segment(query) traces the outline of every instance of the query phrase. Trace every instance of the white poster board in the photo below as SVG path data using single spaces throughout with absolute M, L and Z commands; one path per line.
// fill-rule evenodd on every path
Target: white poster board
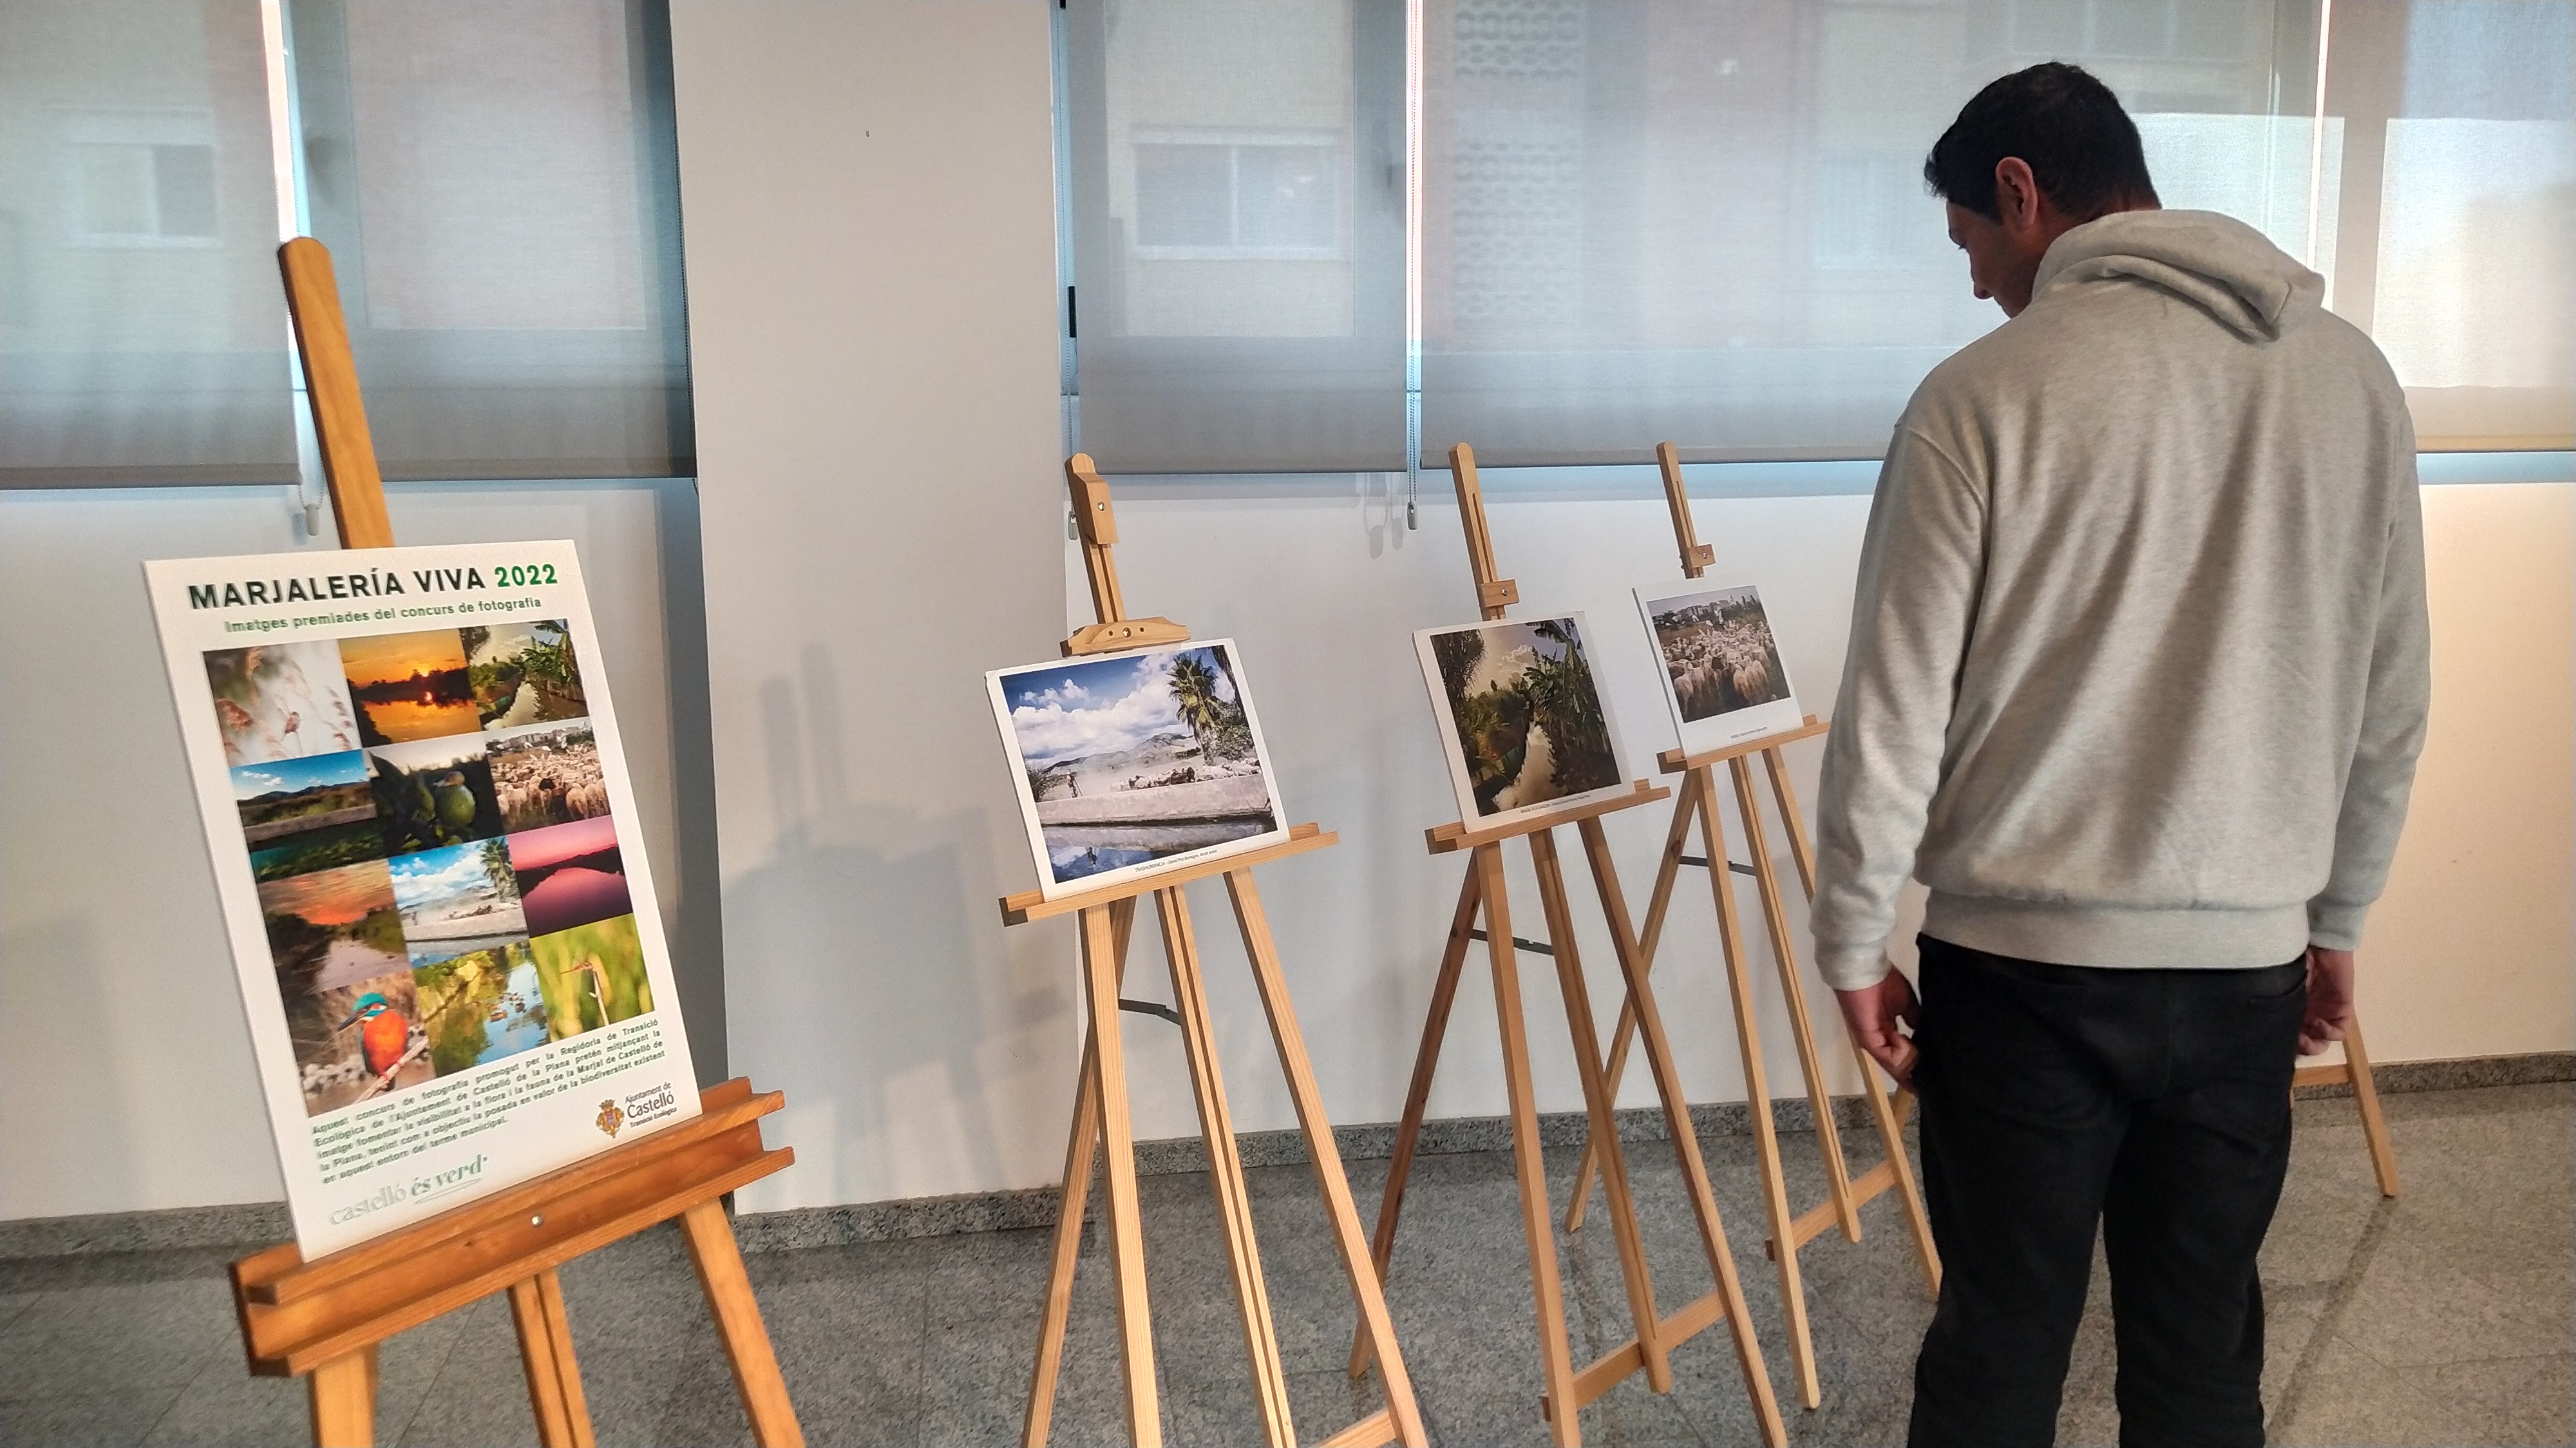
M 986 683 L 1045 899 L 1113 886 L 1287 840 L 1287 824 L 1246 676 L 1233 639 L 1217 639 L 1060 660 L 987 672 Z
M 1700 580 L 1653 590 L 1635 589 L 1640 615 L 1656 653 L 1663 696 L 1672 715 L 1682 752 L 1690 756 L 1799 727 L 1804 720 L 1756 587 Z
M 1587 617 L 1579 612 L 1549 619 L 1489 621 L 1416 630 L 1414 641 L 1461 819 L 1471 829 L 1503 825 L 1631 791 L 1607 695 L 1596 680 Z
M 574 544 L 554 541 L 147 562 L 146 571 L 298 1241 L 308 1260 L 385 1233 L 697 1114 L 695 1078 Z

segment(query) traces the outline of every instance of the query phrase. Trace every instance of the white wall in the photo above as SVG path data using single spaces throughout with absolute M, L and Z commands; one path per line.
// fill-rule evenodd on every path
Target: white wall
M 283 488 L 0 493 L 0 949 L 0 1219 L 278 1200 L 283 1193 L 140 564 L 143 559 L 283 551 L 309 546 Z M 674 761 L 703 749 L 673 745 L 698 726 L 694 510 L 687 483 L 394 485 L 388 501 L 396 536 L 409 544 L 572 537 L 580 546 L 653 865 L 694 1031 L 721 1026 L 722 997 L 705 989 L 707 953 L 686 948 L 712 919 L 712 891 L 684 872 L 679 818 L 706 806 Z M 700 1052 L 721 1051 L 720 1035 L 696 1035 Z
M 798 1166 L 742 1193 L 747 1209 L 850 1202 L 1032 1184 L 1059 1169 L 1074 1061 L 1073 980 L 1062 922 L 1004 932 L 994 902 L 1030 879 L 980 673 L 1049 653 L 1062 628 L 1048 20 L 1043 0 L 951 0 L 947 3 L 677 3 L 672 12 L 703 513 L 732 1065 L 788 1100 L 772 1138 L 796 1147 Z
M 1427 479 L 1421 531 L 1407 534 L 1376 478 L 1290 496 L 1287 487 L 1130 480 L 1119 501 L 1121 575 L 1131 607 L 1239 639 L 1291 813 L 1342 831 L 1341 847 L 1265 870 L 1263 885 L 1335 1119 L 1379 1122 L 1397 1115 L 1462 864 L 1423 852 L 1420 830 L 1455 817 L 1407 631 L 1475 617 L 1455 510 L 1441 476 Z M 2576 486 L 2528 484 L 2425 488 L 2437 661 L 2435 724 L 2394 878 L 2363 947 L 2365 1016 L 2377 1060 L 2401 1062 L 2576 1046 L 2570 740 L 2575 737 Z M 1499 567 L 1521 585 L 1522 615 L 1585 608 L 1599 638 L 1631 774 L 1655 772 L 1651 755 L 1673 742 L 1627 589 L 1679 578 L 1661 498 L 1535 496 L 1489 490 L 1488 510 Z M 1804 707 L 1828 714 L 1838 678 L 1866 497 L 1702 500 L 1694 512 L 1719 561 L 1710 576 L 1761 584 Z M 1742 1099 L 1705 875 L 1685 870 L 1659 961 L 1659 993 L 1694 1100 Z M 1217 889 L 1194 892 L 1242 1128 L 1293 1126 Z M 1433 1115 L 1494 1114 L 1502 1105 L 1490 990 L 1472 962 L 1432 1101 Z M 1176 1034 L 1141 1018 L 1129 1027 L 1141 1135 L 1194 1134 Z M 1523 980 L 1543 1109 L 1581 1108 L 1556 985 L 1544 957 L 1523 957 Z M 1774 1092 L 1799 1090 L 1780 992 L 1750 884 L 1740 887 Z M 1671 806 L 1657 803 L 1607 821 L 1632 916 L 1641 918 Z M 1618 1000 L 1616 967 L 1580 864 L 1568 863 L 1595 1012 L 1605 1029 Z M 1523 851 L 1513 849 L 1515 931 L 1545 938 Z M 1789 749 L 1803 799 L 1812 804 L 1820 742 Z M 1776 826 L 1771 835 L 1805 960 L 1804 913 Z M 1086 619 L 1077 556 L 1068 548 L 1067 612 Z M 1831 1031 L 1831 997 L 1807 965 L 1810 1007 Z M 1839 1089 L 1857 1089 L 1835 1035 L 1824 1040 Z M 1623 1104 L 1653 1103 L 1642 1070 L 1629 1076 Z M 1139 964 L 1150 982 L 1162 967 L 1150 951 Z
M 1045 656 L 1083 608 L 1060 505 L 1044 0 L 789 4 L 680 0 L 674 24 L 698 413 L 716 824 L 693 828 L 694 567 L 686 486 L 396 487 L 392 517 L 406 542 L 570 536 L 582 542 L 652 853 L 677 930 L 692 1035 L 722 1025 L 735 1070 L 786 1092 L 797 1167 L 743 1194 L 754 1210 L 1036 1185 L 1058 1172 L 1076 1048 L 1074 952 L 1061 922 L 1004 931 L 991 902 L 1034 880 L 978 675 Z M 272 1200 L 280 1194 L 137 566 L 142 558 L 298 547 L 280 490 L 0 495 L 0 1217 Z M 1331 1112 L 1348 1123 L 1396 1115 L 1460 865 L 1422 853 L 1420 831 L 1451 816 L 1406 632 L 1472 616 L 1454 510 L 1433 476 L 1415 534 L 1377 481 L 1122 485 L 1120 561 L 1133 606 L 1241 640 L 1293 814 L 1342 831 L 1341 846 L 1263 871 L 1262 882 Z M 2569 1048 L 2571 1028 L 2571 619 L 2576 613 L 2576 487 L 2430 487 L 2436 723 L 2394 883 L 2363 947 L 2374 1054 L 2387 1061 Z M 1666 741 L 1624 590 L 1676 576 L 1658 499 L 1532 494 L 1498 486 L 1490 506 L 1498 556 L 1532 608 L 1587 607 L 1602 630 L 1634 772 Z M 1864 498 L 1704 501 L 1701 535 L 1766 588 L 1810 708 L 1830 701 Z M 1738 1095 L 1703 881 L 1686 878 L 1660 973 L 1694 1097 Z M 1239 1125 L 1291 1125 L 1218 891 L 1197 902 Z M 1489 990 L 1469 979 L 1433 1108 L 1444 1116 L 1500 1111 Z M 1141 1132 L 1194 1133 L 1176 1039 L 1155 1021 L 1129 1017 Z M 1571 1110 L 1577 1094 L 1549 971 L 1524 964 L 1545 1106 Z M 693 876 L 721 838 L 725 998 L 688 995 L 714 902 Z M 1610 824 L 1637 913 L 1667 805 Z M 1612 966 L 1597 924 L 1584 934 L 1597 1014 L 1615 1012 Z M 1776 1081 L 1790 1081 L 1774 983 L 1759 978 Z M 1141 949 L 1130 994 L 1164 993 L 1151 943 Z M 1522 875 L 1517 926 L 1544 933 Z M 1815 745 L 1792 751 L 1811 799 Z

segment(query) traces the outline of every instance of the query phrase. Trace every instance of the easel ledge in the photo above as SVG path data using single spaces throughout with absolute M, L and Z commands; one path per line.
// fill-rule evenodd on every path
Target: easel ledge
M 250 1372 L 259 1376 L 295 1377 L 703 1204 L 715 1208 L 723 1195 L 793 1164 L 793 1148 L 764 1149 L 757 1120 L 784 1104 L 779 1091 L 755 1095 L 747 1078 L 736 1078 L 701 1093 L 701 1115 L 640 1140 L 426 1220 L 408 1229 L 307 1263 L 292 1241 L 231 1264 Z
M 1635 779 L 1629 793 L 1596 800 L 1508 824 L 1472 831 L 1461 821 L 1428 828 L 1425 832 L 1427 850 L 1434 854 L 1468 850 L 1536 833 L 1560 825 L 1577 823 L 1610 813 L 1670 797 L 1670 788 Z
M 1772 749 L 1826 733 L 1830 723 L 1808 713 L 1800 726 L 1732 744 L 1719 749 L 1689 755 L 1678 749 L 1664 750 L 1657 755 L 1657 763 L 1662 773 L 1683 773 Z
M 1047 900 L 1040 891 L 1023 892 L 1002 898 L 999 903 L 1004 924 L 1013 925 L 1108 905 L 1143 893 L 1176 887 L 1196 880 L 1234 872 L 1333 845 L 1338 841 L 1338 833 L 1321 831 L 1317 823 L 1292 825 L 1286 842 L 1243 853 L 1230 854 L 1152 876 L 1148 883 L 1117 886 Z

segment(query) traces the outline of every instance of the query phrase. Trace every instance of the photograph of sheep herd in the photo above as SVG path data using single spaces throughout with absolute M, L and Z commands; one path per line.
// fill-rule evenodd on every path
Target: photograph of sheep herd
M 1746 586 L 1652 600 L 1649 609 L 1655 639 L 1681 719 L 1686 723 L 1791 698 L 1790 691 L 1768 618 L 1755 588 Z
M 479 1066 L 652 1008 L 605 772 L 566 623 L 538 621 L 210 651 L 204 660 L 310 1116 L 321 1115 Z

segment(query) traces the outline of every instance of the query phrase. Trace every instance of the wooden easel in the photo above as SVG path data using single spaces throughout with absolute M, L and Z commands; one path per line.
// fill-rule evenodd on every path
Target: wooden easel
M 1485 940 L 1494 985 L 1521 1207 L 1534 1291 L 1546 1389 L 1540 1405 L 1560 1446 L 1580 1443 L 1579 1409 L 1641 1369 L 1655 1392 L 1671 1390 L 1670 1349 L 1721 1320 L 1727 1324 L 1765 1442 L 1779 1448 L 1787 1438 L 1675 1068 L 1599 817 L 1671 794 L 1638 779 L 1630 793 L 1483 830 L 1458 822 L 1426 831 L 1431 853 L 1471 853 L 1439 970 L 1384 1191 L 1372 1253 L 1380 1275 L 1391 1259 L 1404 1191 L 1455 994 L 1472 940 Z M 1615 1090 L 1606 1081 L 1553 830 L 1566 823 L 1577 826 L 1666 1117 L 1716 1288 L 1668 1317 L 1656 1308 L 1614 1117 Z M 1572 1365 L 1541 1151 L 1516 956 L 1522 949 L 1553 958 L 1564 1002 L 1636 1335 L 1579 1371 Z M 1453 446 L 1449 456 L 1482 618 L 1498 621 L 1518 598 L 1515 582 L 1497 576 L 1471 447 Z M 1506 898 L 1503 845 L 1516 837 L 1527 841 L 1549 930 L 1547 943 L 1514 936 Z M 1350 1368 L 1355 1377 L 1366 1368 L 1368 1343 L 1354 1344 Z
M 395 1334 L 505 1289 L 509 1295 L 540 1441 L 544 1448 L 591 1448 L 595 1444 L 556 1270 L 565 1262 L 666 1220 L 678 1219 L 757 1442 L 765 1448 L 791 1448 L 804 1442 L 721 1198 L 792 1163 L 792 1149 L 765 1149 L 758 1120 L 783 1104 L 780 1093 L 754 1095 L 747 1080 L 735 1079 L 702 1092 L 700 1116 L 423 1222 L 307 1263 L 291 1241 L 235 1262 L 230 1271 L 250 1370 L 255 1376 L 308 1376 L 316 1448 L 360 1448 L 373 1442 L 379 1344 Z M 328 251 L 320 242 L 301 236 L 280 246 L 280 262 L 343 548 L 391 547 L 393 539 Z
M 1679 871 L 1686 865 L 1708 870 L 1719 924 L 1722 962 L 1733 1010 L 1771 1237 L 1765 1247 L 1776 1260 L 1793 1361 L 1805 1407 L 1819 1407 L 1821 1394 L 1797 1253 L 1803 1244 L 1838 1224 L 1849 1241 L 1861 1239 L 1857 1208 L 1893 1187 L 1901 1201 L 1928 1284 L 1938 1294 L 1939 1260 L 1901 1135 L 1908 1094 L 1898 1090 L 1893 1101 L 1877 1088 L 1873 1064 L 1846 1031 L 1885 1156 L 1883 1162 L 1856 1180 L 1850 1177 L 1806 1007 L 1793 937 L 1758 807 L 1750 758 L 1761 755 L 1804 892 L 1812 904 L 1816 889 L 1813 853 L 1780 748 L 1824 733 L 1827 727 L 1810 714 L 1798 728 L 1690 756 L 1673 749 L 1658 756 L 1664 772 L 1684 774 L 1640 944 L 1641 969 L 1651 969 Z M 1825 1165 L 1829 1200 L 1797 1216 L 1789 1207 L 1732 875 L 1749 875 L 1755 881 Z M 1714 548 L 1698 542 L 1676 448 L 1667 441 L 1656 448 L 1685 578 L 1700 579 L 1714 560 Z M 1730 858 L 1715 770 L 1725 764 L 1746 838 L 1749 864 Z M 1612 1091 L 1622 1075 L 1634 1028 L 1633 1010 L 1623 1008 L 1607 1069 Z M 1595 1163 L 1587 1145 L 1568 1210 L 1568 1230 L 1580 1227 Z M 1700 827 L 1703 854 L 1686 853 L 1694 815 Z
M 2384 1197 L 2395 1198 L 2401 1189 L 2398 1170 L 2355 1011 L 2348 1019 L 2343 1043 L 2345 1060 L 2341 1063 L 2297 1067 L 2294 1073 L 2294 1093 L 2297 1087 L 2349 1084 L 2352 1088 L 2378 1184 Z
M 1074 912 L 1079 918 L 1088 1017 L 1048 1292 L 1024 1428 L 1025 1448 L 1042 1448 L 1049 1434 L 1096 1143 L 1106 1147 L 1106 1221 L 1117 1300 L 1129 1441 L 1142 1448 L 1162 1441 L 1119 1013 L 1119 993 L 1139 895 L 1155 898 L 1181 1028 L 1266 1442 L 1276 1448 L 1296 1442 L 1282 1359 L 1268 1303 L 1242 1166 L 1221 1077 L 1184 884 L 1222 874 L 1315 1171 L 1336 1246 L 1359 1311 L 1359 1332 L 1380 1364 L 1385 1406 L 1324 1441 L 1358 1448 L 1395 1442 L 1420 1448 L 1428 1442 L 1356 1211 L 1252 874 L 1257 865 L 1333 845 L 1338 836 L 1301 823 L 1283 843 L 1128 883 L 1049 900 L 1034 890 L 1000 902 L 1006 925 Z M 1112 554 L 1117 535 L 1107 487 L 1089 455 L 1076 453 L 1065 466 L 1098 622 L 1078 630 L 1062 646 L 1067 657 L 1187 641 L 1187 630 L 1165 618 L 1128 618 Z

